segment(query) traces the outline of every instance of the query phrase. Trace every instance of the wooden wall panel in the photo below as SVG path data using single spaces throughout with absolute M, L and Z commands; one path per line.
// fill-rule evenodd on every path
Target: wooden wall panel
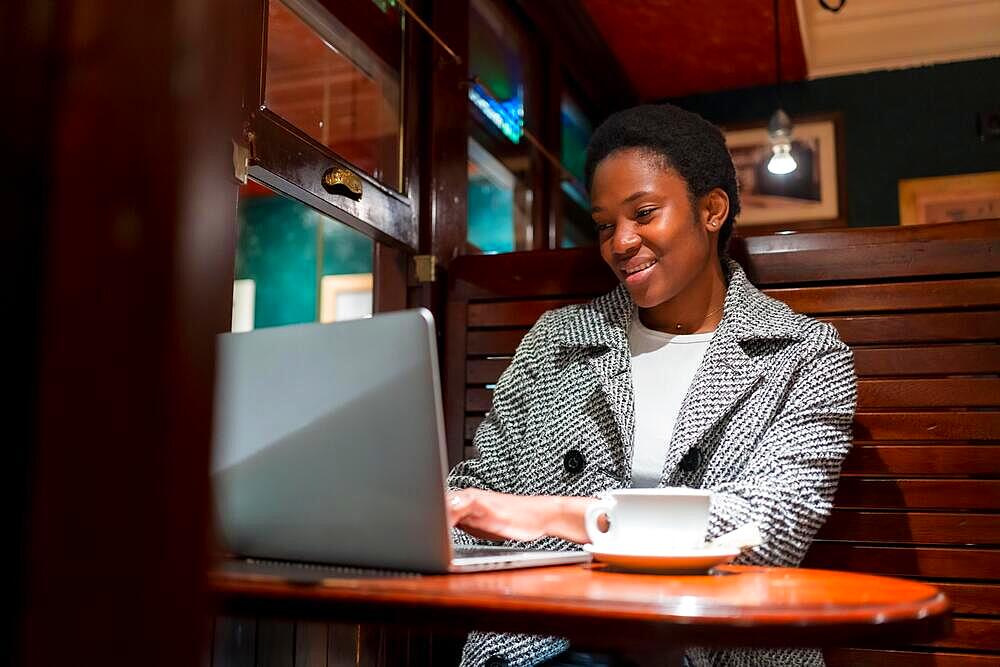
M 878 512 L 835 509 L 816 537 L 820 539 L 863 542 L 972 545 L 971 544 L 1000 545 L 1000 516 L 991 513 L 901 512 Z
M 493 391 L 488 389 L 470 388 L 466 390 L 465 405 L 465 409 L 469 412 L 487 412 L 491 407 Z
M 764 255 L 754 261 L 752 276 L 759 285 L 777 285 L 793 283 L 836 280 L 847 281 L 881 280 L 914 276 L 924 276 L 973 274 L 994 272 L 1000 242 L 995 239 L 961 239 L 943 245 L 933 255 L 921 254 L 922 243 L 903 243 L 887 246 L 878 245 L 833 251 L 828 249 Z
M 757 286 L 770 286 L 830 282 L 884 282 L 888 280 L 921 277 L 932 279 L 941 277 L 997 273 L 997 258 L 1000 254 L 1000 241 L 996 232 L 996 221 L 977 222 L 878 228 L 834 230 L 787 235 L 754 236 L 744 239 L 749 273 Z
M 463 458 L 465 407 L 466 372 L 465 368 L 468 345 L 467 307 L 463 304 L 459 307 L 449 300 L 445 316 L 444 343 L 444 366 L 442 370 L 444 414 L 448 454 L 449 461 L 454 464 Z
M 885 440 L 993 440 L 1000 439 L 1000 411 L 985 411 L 953 412 L 946 411 L 874 412 L 858 412 L 855 419 L 854 440 L 876 441 Z
M 468 308 L 468 327 L 531 327 L 544 312 L 572 304 L 584 302 L 584 299 L 546 299 L 540 300 L 507 301 L 470 304 Z
M 469 384 L 495 384 L 502 373 L 509 366 L 509 360 L 502 359 L 500 360 L 469 360 L 466 365 L 466 382 Z
M 213 643 L 212 667 L 256 667 L 256 618 L 219 617 L 215 620 Z
M 327 667 L 328 624 L 320 621 L 298 621 L 295 628 L 295 646 L 294 663 L 295 667 Z
M 527 330 L 523 329 L 499 330 L 477 330 L 469 331 L 466 340 L 467 355 L 488 356 L 512 356 L 517 347 Z
M 899 380 L 861 380 L 858 384 L 858 405 L 860 409 L 877 408 L 967 407 L 1000 406 L 1000 378 L 982 377 L 978 378 L 947 379 L 939 378 L 934 379 L 918 378 Z
M 834 505 L 845 508 L 928 509 L 945 509 L 968 510 L 994 509 L 1000 505 L 1000 479 L 875 479 L 856 477 L 843 477 L 840 481 Z
M 996 584 L 966 583 L 938 583 L 939 588 L 947 594 L 953 605 L 956 614 L 988 615 L 1000 615 L 1000 585 Z
M 449 279 L 449 299 L 459 303 L 465 303 L 491 299 L 498 300 L 534 299 L 552 297 L 560 300 L 582 296 L 590 298 L 609 291 L 616 286 L 617 280 L 611 271 L 599 258 L 594 248 L 572 249 L 509 253 L 489 256 L 463 256 L 455 259 Z
M 855 571 L 894 576 L 910 576 L 949 579 L 1000 579 L 1000 550 L 983 548 L 959 548 L 872 546 L 818 541 L 811 548 L 805 560 L 804 566 Z
M 464 425 L 464 436 L 466 441 L 470 441 L 474 438 L 476 429 L 483 420 L 483 418 L 479 416 L 471 416 L 465 418 Z
M 383 667 L 385 663 L 385 638 L 381 626 L 365 624 L 358 626 L 358 647 L 357 658 L 355 662 L 356 667 Z
M 956 444 L 932 445 L 921 444 L 913 445 L 854 445 L 844 463 L 842 472 L 846 474 L 872 476 L 877 475 L 904 476 L 921 475 L 990 475 L 995 473 L 1000 455 L 1000 445 L 960 445 Z
M 942 639 L 921 645 L 937 647 L 969 649 L 988 651 L 1000 651 L 1000 620 L 992 619 L 968 618 L 956 618 L 953 622 L 953 631 L 951 635 Z
M 267 619 L 259 619 L 257 624 L 256 641 L 256 664 L 272 667 L 294 667 L 294 661 L 296 645 L 296 627 L 294 621 Z
M 889 651 L 870 649 L 831 649 L 824 651 L 827 667 L 993 667 L 996 663 L 996 656 L 965 653 L 936 653 L 896 650 Z
M 813 315 L 848 312 L 852 313 L 921 310 L 967 309 L 994 306 L 1000 306 L 1000 277 L 895 283 L 783 288 L 763 290 L 766 294 L 784 302 L 797 312 Z
M 1000 330 L 1000 311 L 965 311 L 949 313 L 921 313 L 828 317 L 819 318 L 836 327 L 842 339 L 850 345 L 876 345 L 910 343 L 937 343 L 947 341 L 961 342 L 984 341 L 994 342 Z
M 360 660 L 361 636 L 361 626 L 353 624 L 331 623 L 328 630 L 328 644 L 327 663 L 328 667 L 357 667 Z
M 985 343 L 980 344 L 928 345 L 905 347 L 855 347 L 854 352 L 856 371 L 860 377 L 884 376 L 889 377 L 953 375 L 1000 374 L 1000 345 Z

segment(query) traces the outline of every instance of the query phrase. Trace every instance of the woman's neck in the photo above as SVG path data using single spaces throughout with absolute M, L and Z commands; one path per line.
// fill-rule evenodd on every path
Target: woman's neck
M 689 334 L 710 332 L 715 330 L 722 318 L 727 285 L 721 262 L 714 258 L 707 263 L 704 269 L 687 285 L 683 291 L 672 299 L 652 308 L 639 309 L 639 318 L 643 325 L 652 330 L 675 334 Z

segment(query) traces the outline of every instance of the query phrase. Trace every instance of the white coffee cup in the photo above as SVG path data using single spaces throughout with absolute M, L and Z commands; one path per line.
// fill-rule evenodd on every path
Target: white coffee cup
M 645 488 L 604 491 L 585 513 L 585 530 L 595 549 L 616 553 L 663 554 L 704 545 L 709 520 L 711 492 L 707 490 L 684 488 Z M 600 530 L 598 522 L 601 515 L 607 515 L 610 526 L 606 533 Z

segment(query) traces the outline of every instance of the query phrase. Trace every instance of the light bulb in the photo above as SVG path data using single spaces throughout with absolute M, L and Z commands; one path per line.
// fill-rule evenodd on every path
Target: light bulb
M 775 143 L 772 147 L 773 154 L 768 163 L 767 168 L 769 172 L 778 175 L 784 175 L 792 172 L 797 168 L 797 164 L 791 153 L 791 149 L 790 142 L 784 141 Z

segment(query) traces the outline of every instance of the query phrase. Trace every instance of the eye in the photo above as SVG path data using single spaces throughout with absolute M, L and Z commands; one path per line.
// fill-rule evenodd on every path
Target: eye
M 645 219 L 655 212 L 655 207 L 641 209 L 636 212 L 635 217 L 637 220 L 641 220 Z
M 599 223 L 595 222 L 595 225 L 598 232 L 601 233 L 613 230 L 614 226 L 614 223 Z

